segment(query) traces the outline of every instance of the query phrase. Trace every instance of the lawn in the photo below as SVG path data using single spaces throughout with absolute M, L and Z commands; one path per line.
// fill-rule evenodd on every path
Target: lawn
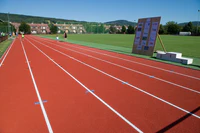
M 87 46 L 92 47 L 103 49 L 120 53 L 146 58 L 150 59 L 157 60 L 157 59 L 151 57 L 133 54 L 131 53 L 133 44 L 134 36 L 135 35 L 119 34 L 68 34 L 68 37 L 67 42 L 79 44 Z M 190 57 L 194 59 L 192 65 L 184 65 L 176 63 L 170 62 L 166 63 L 170 63 L 186 67 L 192 67 L 190 68 L 200 69 L 200 51 L 199 53 L 200 47 L 200 37 L 196 36 L 182 36 L 164 35 L 160 35 L 161 38 L 167 51 L 172 52 L 180 52 L 182 53 L 184 57 Z M 160 43 L 158 39 L 157 40 L 155 50 L 162 50 L 161 44 Z M 40 35 L 40 36 L 53 39 L 56 39 L 56 35 Z M 59 35 L 60 41 L 64 41 L 63 35 Z M 166 61 L 159 60 L 159 61 L 166 62 Z M 154 56 L 155 58 L 155 53 Z
M 1 57 L 6 50 L 12 42 L 14 40 L 9 39 L 0 43 L 0 59 Z
M 200 37 L 194 36 L 179 36 L 165 35 L 161 35 L 161 38 L 167 51 L 178 52 L 182 52 L 183 54 L 183 56 L 189 57 L 193 57 L 200 58 L 200 52 L 198 51 L 200 48 Z M 89 42 L 97 45 L 102 44 L 108 45 L 121 47 L 128 48 L 132 48 L 133 45 L 134 35 L 115 34 L 68 34 L 68 40 L 71 41 Z M 156 46 L 155 50 L 162 50 L 162 48 L 160 44 L 158 39 L 157 38 Z M 55 35 L 48 35 L 49 37 L 54 39 L 56 38 Z M 59 35 L 61 40 L 62 38 L 63 40 L 63 35 Z

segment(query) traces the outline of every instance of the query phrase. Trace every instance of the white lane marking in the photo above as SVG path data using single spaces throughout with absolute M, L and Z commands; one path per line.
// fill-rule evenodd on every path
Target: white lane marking
M 7 51 L 8 51 L 3 54 L 1 58 L 3 58 L 0 64 L 0 68 L 2 65 L 5 59 L 5 60 L 11 48 L 12 48 L 12 46 L 13 46 L 14 42 L 16 41 L 14 40 Z M 5 54 L 5 56 L 4 55 Z M 6 53 L 6 54 L 5 54 Z M 0 59 L 1 60 L 1 59 Z
M 90 50 L 85 48 L 81 48 L 70 45 L 63 43 L 57 42 L 66 46 L 67 46 L 75 48 L 84 50 L 99 54 L 107 56 L 118 59 L 133 63 L 138 64 L 149 67 L 164 71 L 172 73 L 171 70 L 169 70 L 162 68 L 146 64 L 130 60 L 119 57 L 114 56 L 107 54 L 102 53 Z M 173 71 L 173 74 L 175 74 L 183 76 L 190 78 L 197 79 L 195 80 L 200 80 L 200 78 L 193 76 L 192 76 L 185 74 Z M 49 39 L 43 38 L 42 39 L 44 40 L 48 40 L 49 42 Z
M 113 63 L 106 60 L 105 60 L 95 57 L 94 56 L 83 53 L 73 50 L 72 49 L 57 45 L 53 44 L 52 42 L 52 45 L 56 45 L 55 46 L 60 47 L 64 49 L 65 49 L 81 54 L 91 58 L 93 58 L 97 60 L 99 60 L 105 62 L 109 64 L 111 64 L 115 66 L 117 66 L 124 69 L 140 74 L 148 77 L 153 76 L 133 69 L 123 66 L 122 66 L 118 64 Z M 179 87 L 193 92 L 200 94 L 200 92 L 196 90 L 194 90 L 190 88 L 174 83 L 160 78 L 154 76 L 154 79 L 156 79 L 163 82 Z M 35 41 L 39 43 L 41 42 L 34 40 Z M 47 43 L 49 43 L 48 41 Z
M 199 116 L 195 114 L 191 113 L 188 111 L 180 107 L 165 100 L 161 98 L 158 98 L 160 97 L 154 95 L 139 88 L 128 83 L 127 84 L 127 85 L 135 89 L 148 95 L 155 98 L 156 99 L 161 101 L 167 104 L 172 106 L 173 107 L 178 109 L 186 113 L 190 114 L 199 119 L 200 119 L 200 116 Z M 105 75 L 114 79 L 122 83 L 123 81 L 123 83 L 127 81 L 124 81 L 120 79 L 105 72 L 94 67 L 79 60 L 60 51 L 55 49 L 43 44 L 43 43 L 40 44 L 51 49 L 65 56 L 78 62 L 85 65 L 86 66 L 87 66 L 99 72 L 104 74 Z M 30 42 L 29 39 L 28 41 Z
M 47 125 L 49 133 L 53 133 L 53 131 L 49 120 L 47 114 L 45 110 L 45 108 L 43 104 L 42 99 L 39 92 L 35 79 L 31 69 L 27 55 L 25 49 L 23 45 L 23 44 L 22 40 L 21 43 L 23 50 L 26 60 L 26 61 L 28 65 L 29 71 L 33 82 L 36 93 L 40 104 L 41 110 L 42 108 L 43 115 L 45 119 L 45 121 Z
M 33 46 L 43 54 L 56 65 L 61 69 L 72 78 L 83 87 L 95 97 L 106 106 L 111 110 L 122 119 L 128 124 L 136 130 L 141 133 L 143 132 L 133 124 L 127 119 L 119 113 L 113 108 L 98 96 L 97 95 L 93 93 L 93 91 L 88 88 L 82 83 L 72 75 L 66 70 L 62 67 L 49 56 L 41 50 L 31 42 L 27 39 Z

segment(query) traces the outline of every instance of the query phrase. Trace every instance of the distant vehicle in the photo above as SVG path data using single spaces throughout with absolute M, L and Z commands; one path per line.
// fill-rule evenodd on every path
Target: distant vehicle
M 179 35 L 186 36 L 190 36 L 191 34 L 191 32 L 179 32 Z

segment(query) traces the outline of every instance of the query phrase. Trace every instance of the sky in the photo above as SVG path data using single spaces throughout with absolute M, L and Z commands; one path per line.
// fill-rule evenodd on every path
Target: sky
M 200 0 L 0 0 L 0 13 L 4 13 L 19 14 L 35 16 L 47 17 L 67 19 L 72 20 L 94 22 L 105 22 L 117 20 L 126 20 L 134 22 L 137 22 L 139 18 L 144 18 L 161 16 L 161 24 L 165 24 L 169 21 L 174 21 L 178 23 L 193 21 L 200 21 L 200 12 L 197 11 L 200 10 Z

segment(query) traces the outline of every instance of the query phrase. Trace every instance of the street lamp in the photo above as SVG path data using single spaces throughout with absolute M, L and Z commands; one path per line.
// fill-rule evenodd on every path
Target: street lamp
M 8 21 L 8 34 L 10 34 L 10 28 L 9 15 L 9 11 L 7 15 Z
M 198 31 L 199 21 L 199 13 L 198 15 L 198 19 L 197 22 L 198 20 L 197 25 L 197 33 L 198 35 Z M 198 10 L 198 14 L 200 11 L 200 10 Z

